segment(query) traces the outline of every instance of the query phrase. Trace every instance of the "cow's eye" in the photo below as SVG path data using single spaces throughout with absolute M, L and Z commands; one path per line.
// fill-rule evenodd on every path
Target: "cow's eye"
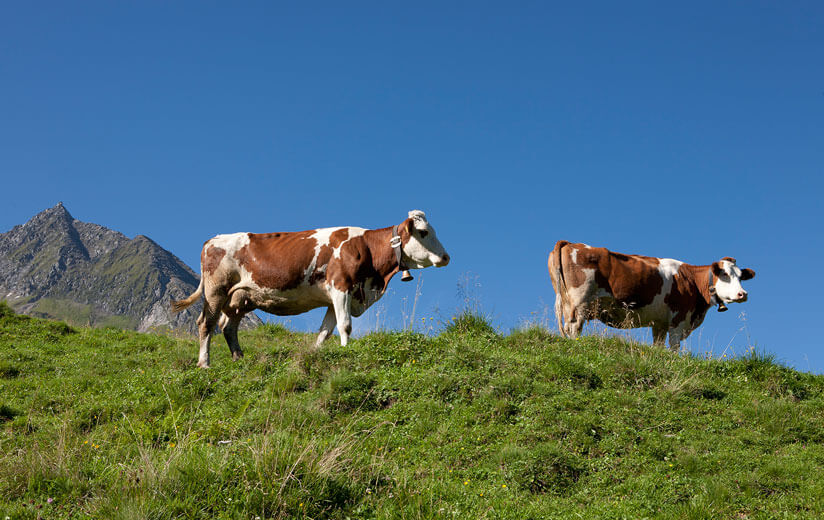
M 428 231 L 424 230 L 419 231 L 420 238 L 424 238 L 428 235 Z

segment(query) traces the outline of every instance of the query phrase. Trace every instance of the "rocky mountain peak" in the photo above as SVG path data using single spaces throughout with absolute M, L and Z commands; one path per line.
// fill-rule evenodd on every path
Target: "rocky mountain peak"
M 167 327 L 194 331 L 199 304 L 175 316 L 170 312 L 170 300 L 184 298 L 196 290 L 199 280 L 197 274 L 174 255 L 143 234 L 130 239 L 121 233 L 97 224 L 82 222 L 73 218 L 63 203 L 54 206 L 39 213 L 26 222 L 0 235 L 0 299 L 6 299 L 16 311 L 43 317 L 61 319 L 79 325 L 108 325 L 145 330 Z M 251 315 L 250 322 L 260 323 L 256 316 Z
M 24 224 L 24 227 L 39 227 L 59 225 L 62 226 L 70 226 L 73 221 L 75 220 L 65 207 L 62 202 L 58 202 L 55 206 L 42 211 L 37 214 Z

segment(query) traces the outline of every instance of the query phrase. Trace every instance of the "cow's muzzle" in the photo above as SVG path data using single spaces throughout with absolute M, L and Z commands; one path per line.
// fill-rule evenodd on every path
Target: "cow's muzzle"
M 449 255 L 445 253 L 440 259 L 440 260 L 433 263 L 437 267 L 443 267 L 449 264 L 450 260 L 450 256 Z

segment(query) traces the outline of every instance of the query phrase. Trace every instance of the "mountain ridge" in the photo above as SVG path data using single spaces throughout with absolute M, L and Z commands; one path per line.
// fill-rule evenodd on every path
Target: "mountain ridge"
M 146 331 L 167 328 L 195 333 L 199 308 L 194 307 L 174 315 L 170 308 L 171 300 L 185 298 L 197 289 L 199 276 L 177 257 L 145 235 L 138 235 L 131 239 L 119 232 L 98 224 L 79 221 L 60 203 L 39 213 L 26 222 L 0 235 L 0 299 L 6 299 L 16 311 L 34 316 L 64 320 L 77 325 L 110 326 Z M 246 326 L 260 323 L 258 316 L 251 315 L 245 321 Z

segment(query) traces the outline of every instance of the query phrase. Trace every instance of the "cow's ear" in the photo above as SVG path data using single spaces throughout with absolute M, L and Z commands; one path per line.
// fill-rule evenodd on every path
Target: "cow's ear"
M 407 236 L 412 236 L 412 235 L 414 231 L 414 226 L 412 218 L 408 218 L 403 222 L 402 227 L 406 232 Z
M 740 278 L 743 282 L 743 280 L 748 280 L 754 278 L 755 274 L 755 272 L 751 269 L 747 268 L 742 270 L 742 273 Z
M 720 262 L 714 262 L 711 267 L 712 271 L 715 276 L 719 276 L 723 274 L 725 274 L 725 272 L 722 267 Z

